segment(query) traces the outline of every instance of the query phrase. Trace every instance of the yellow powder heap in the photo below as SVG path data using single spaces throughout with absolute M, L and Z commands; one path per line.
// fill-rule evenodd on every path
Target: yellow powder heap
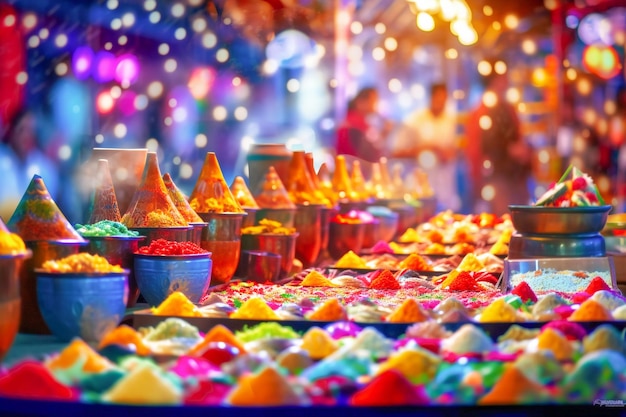
M 296 229 L 292 227 L 283 227 L 282 223 L 274 220 L 267 219 L 263 219 L 258 222 L 259 224 L 255 226 L 250 226 L 242 229 L 240 234 L 276 234 L 289 235 L 295 233 Z
M 413 298 L 407 298 L 404 302 L 393 311 L 386 319 L 387 322 L 404 323 L 410 323 L 421 322 L 429 320 L 429 316 L 420 304 Z
M 613 320 L 611 312 L 606 309 L 603 305 L 592 299 L 586 299 L 580 306 L 567 320 L 574 321 L 609 321 Z
M 266 367 L 256 374 L 247 374 L 240 378 L 237 385 L 230 393 L 227 402 L 234 406 L 252 406 L 257 407 L 291 405 L 302 405 L 303 401 L 297 393 L 295 392 L 291 383 L 273 367 Z
M 479 321 L 484 323 L 489 322 L 515 322 L 518 318 L 516 310 L 511 305 L 507 303 L 504 297 L 500 297 L 487 306 L 481 313 Z
M 398 267 L 401 269 L 409 269 L 415 271 L 432 271 L 432 266 L 427 262 L 425 258 L 418 254 L 413 253 L 399 263 Z
M 191 349 L 188 353 L 188 355 L 193 356 L 201 354 L 208 345 L 213 342 L 222 342 L 226 344 L 237 348 L 241 354 L 246 353 L 246 350 L 244 346 L 232 332 L 232 331 L 223 325 L 219 324 L 211 328 L 211 329 L 200 342 Z
M 107 402 L 124 404 L 145 405 L 164 405 L 169 404 L 173 405 L 181 403 L 183 394 L 182 390 L 162 375 L 160 371 L 154 365 L 142 364 L 133 369 L 125 376 L 115 383 L 112 388 L 103 395 L 102 399 Z
M 142 336 L 132 327 L 123 324 L 107 333 L 100 342 L 98 348 L 101 349 L 109 345 L 134 346 L 136 354 L 142 356 L 148 355 L 152 352 L 143 342 Z
M 127 211 L 122 218 L 122 223 L 129 228 L 138 228 L 173 227 L 187 226 L 188 224 L 173 202 L 165 185 L 162 179 L 156 152 L 148 152 L 141 182 L 134 194 Z
M 215 152 L 208 152 L 205 159 L 202 169 L 190 197 L 190 206 L 198 213 L 243 213 L 245 212 L 232 194 L 225 180 Z
M 274 167 L 270 166 L 265 176 L 263 181 L 260 182 L 254 196 L 256 202 L 260 208 L 269 209 L 295 209 L 296 207 L 290 198 L 288 193 L 284 185 Z
M 121 222 L 121 216 L 109 167 L 108 160 L 104 159 L 99 159 L 97 168 L 96 179 L 89 223 L 93 224 L 103 220 L 108 220 L 116 222 Z
M 17 234 L 9 232 L 4 226 L 0 218 L 0 221 L 3 227 L 0 227 L 0 255 L 17 254 L 23 253 L 26 249 L 25 244 L 21 237 Z
M 543 350 L 549 350 L 553 352 L 555 358 L 560 361 L 566 361 L 571 360 L 574 353 L 574 349 L 570 341 L 558 330 L 551 328 L 547 328 L 538 336 L 538 349 Z
M 230 186 L 230 190 L 234 197 L 242 208 L 259 208 L 243 177 L 237 175 Z
M 300 285 L 306 287 L 339 287 L 330 280 L 317 271 L 313 270 L 307 275 Z
M 358 269 L 363 269 L 367 268 L 366 262 L 354 252 L 350 250 L 341 257 L 335 264 L 335 268 Z
M 46 240 L 50 241 L 67 240 L 80 242 L 84 242 L 82 236 L 77 232 L 64 215 L 50 195 L 42 178 L 38 175 L 34 175 L 17 207 L 6 225 L 12 233 L 16 233 L 25 241 L 41 241 Z
M 82 339 L 76 338 L 56 356 L 44 364 L 51 371 L 67 370 L 74 367 L 78 364 L 82 364 L 80 371 L 86 373 L 99 373 L 115 367 L 109 360 L 101 356 L 86 343 Z
M 314 321 L 332 321 L 347 320 L 347 313 L 344 307 L 336 297 L 328 299 L 320 306 L 311 313 L 308 318 Z
M 485 269 L 485 265 L 472 253 L 470 253 L 465 255 L 465 256 L 457 268 L 458 271 L 477 272 Z
M 288 179 L 285 186 L 292 202 L 298 205 L 327 205 L 327 201 L 315 186 L 308 170 L 304 151 L 294 151 L 292 157 L 289 167 L 289 172 Z
M 46 272 L 57 273 L 120 273 L 125 270 L 119 265 L 111 265 L 106 258 L 99 255 L 93 255 L 86 252 L 81 252 L 56 260 L 51 260 L 45 261 L 40 268 Z
M 338 198 L 333 189 L 330 172 L 326 163 L 322 163 L 317 173 L 317 177 L 320 190 L 326 198 L 330 201 L 331 207 L 337 204 Z
M 398 371 L 409 380 L 415 383 L 432 380 L 437 372 L 441 360 L 438 355 L 424 349 L 417 347 L 416 348 L 406 349 L 396 352 L 380 365 L 376 373 L 379 374 L 391 369 Z
M 542 385 L 530 379 L 520 370 L 512 364 L 505 364 L 506 368 L 500 378 L 493 387 L 491 391 L 480 399 L 477 404 L 484 405 L 505 405 L 529 403 L 534 403 L 544 401 L 547 394 Z
M 170 174 L 166 173 L 163 177 L 163 181 L 166 187 L 170 197 L 174 204 L 185 220 L 189 223 L 201 223 L 204 221 L 200 217 L 191 207 L 185 196 L 182 191 L 178 188 L 172 179 Z
M 333 353 L 339 348 L 339 344 L 325 331 L 319 327 L 314 326 L 303 335 L 301 348 L 306 351 L 307 351 L 310 357 L 315 360 L 320 360 L 328 356 Z
M 403 234 L 398 238 L 398 242 L 403 243 L 412 243 L 417 242 L 419 241 L 419 237 L 415 228 L 407 228 Z
M 153 307 L 151 312 L 155 315 L 189 317 L 201 317 L 202 315 L 199 309 L 188 299 L 186 295 L 179 291 L 175 291 L 168 296 L 157 308 Z
M 244 302 L 229 318 L 247 319 L 270 320 L 278 320 L 279 316 L 267 304 L 264 300 L 258 297 L 253 297 Z

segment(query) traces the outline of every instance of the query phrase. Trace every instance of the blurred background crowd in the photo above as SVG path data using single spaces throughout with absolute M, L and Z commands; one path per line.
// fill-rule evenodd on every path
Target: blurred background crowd
M 227 181 L 247 173 L 246 154 L 255 143 L 283 143 L 290 149 L 312 151 L 317 169 L 324 162 L 332 169 L 336 153 L 356 155 L 366 164 L 384 156 L 408 172 L 417 166 L 427 173 L 441 208 L 467 212 L 491 211 L 502 215 L 509 203 L 529 203 L 544 191 L 571 162 L 594 177 L 604 196 L 621 210 L 626 194 L 626 99 L 625 78 L 626 6 L 617 0 L 330 0 L 0 0 L 0 215 L 7 221 L 33 175 L 40 173 L 58 205 L 72 222 L 84 221 L 88 191 L 84 168 L 95 148 L 145 148 L 158 152 L 162 173 L 168 172 L 182 191 L 190 193 L 208 150 L 216 152 Z M 119 179 L 130 174 L 123 167 L 112 173 Z

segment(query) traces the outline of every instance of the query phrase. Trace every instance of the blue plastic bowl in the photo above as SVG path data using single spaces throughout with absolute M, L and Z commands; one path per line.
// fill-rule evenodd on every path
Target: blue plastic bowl
M 172 292 L 181 291 L 192 303 L 199 303 L 208 289 L 211 279 L 212 265 L 211 252 L 201 254 L 177 255 L 168 256 L 162 255 L 135 254 L 134 265 L 134 272 L 140 292 L 148 303 L 152 306 L 159 306 Z
M 128 287 L 128 277 L 129 271 L 108 273 L 53 273 L 36 270 L 37 282 L 36 289 L 39 308 L 45 322 L 52 334 L 63 341 L 70 341 L 75 337 L 79 337 L 88 342 L 98 342 L 108 332 L 118 326 L 124 316 L 129 292 Z

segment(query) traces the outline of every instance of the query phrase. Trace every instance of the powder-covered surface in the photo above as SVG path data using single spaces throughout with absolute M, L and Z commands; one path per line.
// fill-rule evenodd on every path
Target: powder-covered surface
M 533 291 L 538 292 L 554 291 L 558 292 L 571 293 L 582 292 L 587 287 L 594 277 L 599 277 L 606 282 L 609 287 L 613 287 L 610 272 L 606 271 L 595 271 L 591 272 L 575 270 L 568 270 L 544 269 L 542 270 L 532 271 L 524 273 L 515 273 L 511 275 L 510 283 L 510 287 L 514 287 L 523 281 L 527 282 Z

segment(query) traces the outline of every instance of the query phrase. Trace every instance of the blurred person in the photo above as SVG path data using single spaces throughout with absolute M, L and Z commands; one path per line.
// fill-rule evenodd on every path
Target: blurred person
M 427 108 L 418 110 L 409 115 L 405 120 L 403 126 L 398 133 L 392 148 L 392 157 L 408 157 L 416 159 L 418 167 L 426 173 L 437 198 L 439 209 L 459 211 L 461 203 L 458 190 L 457 175 L 457 154 L 458 144 L 456 132 L 456 116 L 447 109 L 448 92 L 446 83 L 434 83 L 430 89 L 430 103 Z
M 359 91 L 353 99 L 349 102 L 346 116 L 343 122 L 339 127 L 337 133 L 336 150 L 336 154 L 351 155 L 370 162 L 378 162 L 381 157 L 384 156 L 385 140 L 391 129 L 391 124 L 387 121 L 383 120 L 381 125 L 374 120 L 379 118 L 378 111 L 379 94 L 375 88 L 371 87 L 365 87 Z
M 0 215 L 5 222 L 9 220 L 32 179 L 35 174 L 41 175 L 49 192 L 53 199 L 57 199 L 59 188 L 59 179 L 57 167 L 54 162 L 39 149 L 37 138 L 36 116 L 32 112 L 23 110 L 16 114 L 2 136 L 2 142 L 0 146 L 0 178 L 2 178 L 2 186 L 0 186 Z
M 508 204 L 528 204 L 530 199 L 528 184 L 531 172 L 531 149 L 522 137 L 519 118 L 515 108 L 504 97 L 508 87 L 507 75 L 494 72 L 485 77 L 485 93 L 479 105 L 471 112 L 466 127 L 468 143 L 467 150 L 476 212 L 489 211 L 497 215 L 508 213 Z

